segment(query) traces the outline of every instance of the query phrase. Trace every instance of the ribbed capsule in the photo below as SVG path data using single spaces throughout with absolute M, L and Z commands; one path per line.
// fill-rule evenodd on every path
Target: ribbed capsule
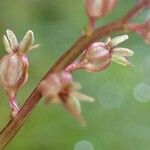
M 28 79 L 27 78 L 26 75 L 27 77 L 28 66 L 28 62 L 26 56 L 21 56 L 17 54 L 13 53 L 15 54 L 9 54 L 4 56 L 0 61 L 0 83 L 6 88 L 19 88 L 17 87 L 21 85 L 26 82 L 24 81 Z
M 79 69 L 84 69 L 90 72 L 98 72 L 102 71 L 108 67 L 111 61 L 115 61 L 115 62 L 124 66 L 132 66 L 128 59 L 130 57 L 134 54 L 134 52 L 127 48 L 118 47 L 118 45 L 128 39 L 128 36 L 126 35 L 121 35 L 123 36 L 118 36 L 114 38 L 108 38 L 107 43 L 97 42 L 94 43 L 85 50 L 80 58 L 76 60 L 65 69 L 65 70 L 70 72 Z
M 3 38 L 4 44 L 6 51 L 10 54 L 5 55 L 0 61 L 0 82 L 6 89 L 9 88 L 13 88 L 17 89 L 27 81 L 28 75 L 28 61 L 27 57 L 25 53 L 32 47 L 34 46 L 34 36 L 33 32 L 29 30 L 26 34 L 23 39 L 20 43 L 18 43 L 17 38 L 14 33 L 10 30 L 7 30 L 6 33 Z
M 78 60 L 77 60 L 71 64 L 66 68 L 66 71 L 73 71 L 79 69 L 84 69 L 90 72 L 99 72 L 103 70 L 109 66 L 111 59 L 110 47 L 109 47 L 104 43 L 100 42 L 96 42 L 94 43 L 84 51 L 80 59 Z
M 105 44 L 100 42 L 95 42 L 97 43 L 93 43 L 85 52 L 81 58 L 81 59 L 78 66 L 79 66 L 82 68 L 86 69 L 88 71 L 92 72 L 101 71 L 105 69 L 109 64 L 111 59 L 110 50 Z M 81 63 L 81 66 L 80 65 Z
M 19 107 L 17 106 L 16 95 L 17 97 L 17 92 L 20 87 L 21 86 L 27 82 L 28 76 L 28 68 L 29 64 L 28 63 L 28 59 L 26 55 L 26 52 L 35 47 L 33 44 L 34 44 L 34 36 L 33 32 L 29 30 L 26 34 L 21 42 L 22 43 L 18 43 L 17 38 L 14 33 L 10 30 L 6 30 L 6 35 L 4 35 L 3 40 L 5 49 L 8 53 L 7 55 L 3 56 L 0 60 L 0 84 L 5 88 L 7 95 L 9 99 L 10 104 L 12 111 L 12 116 L 14 117 L 17 113 L 19 111 Z

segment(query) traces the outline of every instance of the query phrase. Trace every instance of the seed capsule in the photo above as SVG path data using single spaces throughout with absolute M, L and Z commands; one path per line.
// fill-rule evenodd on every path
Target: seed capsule
M 17 92 L 20 87 L 21 86 L 27 82 L 28 76 L 28 68 L 29 64 L 28 63 L 28 59 L 25 53 L 27 52 L 34 47 L 34 37 L 33 32 L 29 30 L 26 34 L 21 43 L 19 45 L 15 35 L 11 30 L 7 30 L 6 33 L 3 38 L 5 48 L 8 53 L 7 55 L 3 56 L 0 60 L 0 83 L 5 89 L 9 99 L 10 104 L 12 111 L 12 116 L 14 117 L 17 113 L 19 111 L 19 107 L 17 106 L 16 95 L 17 97 Z

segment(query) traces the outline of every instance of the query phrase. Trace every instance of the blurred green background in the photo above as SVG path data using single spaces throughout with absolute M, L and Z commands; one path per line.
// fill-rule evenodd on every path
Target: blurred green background
M 100 73 L 88 73 L 84 71 L 79 71 L 74 73 L 75 80 L 81 83 L 83 88 L 81 91 L 95 98 L 95 103 L 82 103 L 82 112 L 87 122 L 88 126 L 83 129 L 80 125 L 71 115 L 66 112 L 62 106 L 52 104 L 45 106 L 43 99 L 42 99 L 37 107 L 19 132 L 7 147 L 6 150 L 92 150 L 150 150 L 150 63 L 150 47 L 144 43 L 142 38 L 134 34 L 130 34 L 130 39 L 126 43 L 121 44 L 135 51 L 135 54 L 131 61 L 132 61 L 135 67 L 133 69 L 123 67 L 114 63 L 107 69 Z M 78 38 L 81 34 L 82 29 L 86 26 L 87 18 L 85 14 L 82 0 L 74 1 L 76 0 L 6 0 L 0 2 L 0 54 L 3 55 L 5 54 L 2 43 L 2 36 L 7 28 L 14 31 L 20 40 L 28 29 L 34 30 L 36 43 L 41 44 L 40 48 L 31 52 L 28 54 L 30 63 L 29 78 L 28 84 L 23 87 L 20 91 L 18 97 L 19 104 L 22 105 L 33 89 L 41 78 L 49 68 Z M 118 5 L 114 11 L 106 17 L 100 20 L 97 24 L 102 25 L 120 17 L 135 4 L 136 0 L 119 0 Z M 1 87 L 0 92 L 0 128 L 2 129 L 9 119 L 9 108 L 7 98 L 3 89 Z M 146 11 L 135 20 L 142 23 L 146 18 L 150 17 L 150 11 Z

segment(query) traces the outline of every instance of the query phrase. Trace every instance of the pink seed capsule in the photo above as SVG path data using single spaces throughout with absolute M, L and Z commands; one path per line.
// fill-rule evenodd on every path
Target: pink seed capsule
M 17 113 L 19 111 L 19 107 L 17 106 L 16 95 L 17 97 L 17 92 L 20 87 L 21 86 L 27 82 L 28 76 L 28 60 L 26 54 L 27 52 L 36 47 L 38 46 L 36 45 L 34 45 L 34 35 L 32 31 L 30 30 L 28 31 L 21 42 L 19 44 L 16 36 L 11 30 L 7 30 L 6 33 L 6 35 L 4 35 L 3 40 L 5 49 L 8 53 L 7 55 L 3 56 L 0 60 L 0 83 L 5 89 L 6 90 L 10 105 L 12 110 L 12 114 L 10 114 L 14 117 Z
M 98 42 L 93 43 L 87 50 L 86 49 L 80 60 L 75 61 L 73 64 L 69 65 L 66 69 L 66 71 L 73 71 L 79 69 L 85 69 L 90 72 L 98 72 L 103 70 L 109 66 L 111 59 L 110 47 L 108 46 L 104 43 Z
M 22 56 L 16 53 L 11 53 L 13 54 L 9 54 L 3 57 L 0 61 L 0 83 L 6 88 L 18 89 L 21 84 L 22 86 L 23 82 L 24 84 L 26 79 L 28 68 L 28 63 L 27 58 L 24 54 L 24 56 Z
M 9 54 L 4 56 L 0 61 L 0 83 L 5 89 L 8 96 L 10 105 L 12 110 L 12 117 L 14 117 L 17 113 L 19 110 L 19 106 L 18 108 L 16 98 L 17 92 L 18 90 L 21 85 L 25 84 L 28 78 L 28 61 L 26 56 L 24 55 L 20 55 L 17 53 L 11 53 Z
M 94 72 L 98 72 L 103 70 L 109 65 L 111 58 L 110 49 L 105 44 L 100 42 L 95 42 L 97 43 L 93 43 L 86 51 L 82 58 L 81 57 L 80 63 L 84 65 L 81 66 L 87 70 L 87 71 Z
M 86 12 L 89 18 L 93 20 L 93 19 L 96 20 L 107 14 L 112 11 L 112 10 L 116 4 L 117 0 L 85 0 L 85 4 Z
M 134 52 L 127 48 L 118 47 L 119 44 L 127 40 L 128 39 L 128 35 L 121 35 L 123 36 L 118 36 L 114 38 L 107 38 L 109 39 L 105 42 L 107 43 L 97 42 L 94 43 L 86 49 L 85 50 L 82 54 L 81 58 L 80 58 L 76 60 L 68 66 L 65 70 L 69 72 L 71 72 L 80 69 L 84 69 L 90 72 L 98 72 L 102 71 L 108 67 L 111 61 L 114 61 L 122 65 L 127 66 L 132 66 L 132 65 L 128 60 L 128 58 L 132 56 L 134 53 Z

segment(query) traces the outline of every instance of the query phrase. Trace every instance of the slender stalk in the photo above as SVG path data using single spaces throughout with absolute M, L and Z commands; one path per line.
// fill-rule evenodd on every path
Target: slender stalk
M 10 120 L 3 130 L 1 131 L 0 136 L 0 150 L 4 149 L 11 140 L 22 126 L 25 122 L 28 117 L 33 110 L 35 108 L 39 101 L 42 96 L 38 90 L 38 86 L 41 82 L 43 80 L 47 78 L 51 73 L 63 70 L 79 56 L 82 52 L 85 49 L 91 44 L 95 41 L 96 41 L 100 38 L 110 34 L 110 33 L 118 31 L 123 31 L 124 29 L 124 24 L 127 20 L 127 18 L 124 22 L 122 19 L 117 20 L 119 21 L 112 22 L 107 25 L 101 27 L 96 30 L 90 36 L 86 35 L 82 36 L 79 40 L 77 40 L 73 46 L 60 58 L 46 74 L 38 84 L 29 97 L 16 116 Z M 139 7 L 134 13 L 137 13 L 140 9 Z
M 149 8 L 147 6 L 147 2 L 146 4 L 143 0 L 143 2 L 138 2 L 133 9 L 130 10 L 127 14 L 127 16 L 126 14 L 123 18 L 122 16 L 122 21 L 127 22 L 133 18 L 138 15 L 138 13 L 142 12 L 144 9 Z
M 106 26 L 101 27 L 101 28 L 96 30 L 91 36 L 84 36 L 79 39 L 64 55 L 60 58 L 48 72 L 41 81 L 48 77 L 51 73 L 59 71 L 65 69 L 70 63 L 74 61 L 81 52 L 93 42 L 99 38 L 109 34 L 112 32 L 116 31 L 120 31 L 123 29 L 123 25 L 121 23 L 120 25 L 115 22 L 113 22 Z M 5 128 L 1 131 L 0 136 L 0 150 L 4 149 L 5 147 L 15 135 L 17 132 L 21 127 L 32 111 L 34 109 L 38 103 L 41 97 L 42 97 L 38 90 L 38 87 L 39 86 L 37 86 L 27 100 L 18 113 L 14 118 L 9 121 Z M 38 85 L 41 83 L 39 81 L 39 83 Z

